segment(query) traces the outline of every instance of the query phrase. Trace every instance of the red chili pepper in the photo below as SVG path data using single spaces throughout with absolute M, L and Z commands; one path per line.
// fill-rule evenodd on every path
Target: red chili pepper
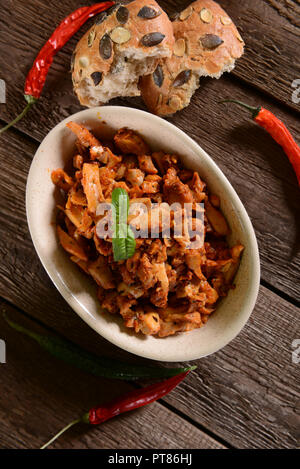
M 274 114 L 261 106 L 256 107 L 250 106 L 238 100 L 224 100 L 222 103 L 232 102 L 241 106 L 251 111 L 254 121 L 264 128 L 283 149 L 288 157 L 293 167 L 297 177 L 299 185 L 300 187 L 300 148 L 293 138 L 291 134 L 282 121 L 277 118 Z
M 36 58 L 32 67 L 27 76 L 24 91 L 24 95 L 27 105 L 19 116 L 6 126 L 0 130 L 0 134 L 22 119 L 31 107 L 40 98 L 46 79 L 48 71 L 56 54 L 80 28 L 87 20 L 97 14 L 106 10 L 116 3 L 112 1 L 95 4 L 89 7 L 82 7 L 76 10 L 64 19 L 56 29 L 40 51 Z
M 143 388 L 134 390 L 120 397 L 105 405 L 94 408 L 80 418 L 70 423 L 51 439 L 51 440 L 41 447 L 41 449 L 45 449 L 51 444 L 63 433 L 69 429 L 69 428 L 78 423 L 84 423 L 93 425 L 97 425 L 106 421 L 122 413 L 133 410 L 151 403 L 163 397 L 173 390 L 190 372 L 190 371 L 185 372 L 159 383 L 156 383 Z

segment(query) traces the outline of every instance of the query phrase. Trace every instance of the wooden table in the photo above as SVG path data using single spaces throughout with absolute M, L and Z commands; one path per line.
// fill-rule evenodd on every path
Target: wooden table
M 292 361 L 293 341 L 300 338 L 299 298 L 300 294 L 299 275 L 299 191 L 296 178 L 283 152 L 262 129 L 250 121 L 247 114 L 239 108 L 225 108 L 217 104 L 220 99 L 231 97 L 270 108 L 285 122 L 300 143 L 299 113 L 300 105 L 292 87 L 293 80 L 300 79 L 299 47 L 300 43 L 300 0 L 220 0 L 221 4 L 238 24 L 247 45 L 246 52 L 233 73 L 218 80 L 204 80 L 189 108 L 169 120 L 189 134 L 212 156 L 236 189 L 252 220 L 259 244 L 262 270 L 260 294 L 254 311 L 247 325 L 239 336 L 220 352 L 197 362 L 198 368 L 188 379 L 166 398 L 150 406 L 106 423 L 96 429 L 74 428 L 55 444 L 55 448 L 288 448 L 299 446 L 300 408 L 299 383 L 299 365 Z M 124 358 L 129 361 L 144 362 L 112 346 L 94 332 L 68 307 L 47 276 L 35 252 L 28 232 L 25 210 L 25 184 L 31 160 L 41 140 L 54 125 L 67 116 L 81 109 L 73 95 L 69 70 L 71 53 L 82 31 L 60 52 L 51 69 L 41 101 L 29 115 L 14 128 L 0 137 L 0 163 L 1 173 L 0 196 L 0 278 L 0 308 L 13 318 L 37 331 L 55 331 L 91 351 Z M 0 336 L 7 344 L 7 364 L 0 364 L 0 448 L 36 448 L 65 424 L 94 404 L 130 388 L 129 384 L 94 378 L 68 366 L 46 354 L 35 344 L 9 328 L 0 315 Z M 0 76 L 7 84 L 7 105 L 0 104 L 0 125 L 9 121 L 23 108 L 22 90 L 26 74 L 37 52 L 61 19 L 82 3 L 75 0 L 13 0 L 2 0 L 0 14 L 0 47 L 1 61 Z M 160 0 L 161 5 L 170 13 L 189 4 L 188 0 Z M 140 100 L 121 99 L 114 103 L 145 108 Z

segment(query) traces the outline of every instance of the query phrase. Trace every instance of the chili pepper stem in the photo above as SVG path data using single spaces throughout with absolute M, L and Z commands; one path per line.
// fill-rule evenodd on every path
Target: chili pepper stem
M 67 425 L 52 438 L 45 444 L 39 449 L 45 449 L 49 446 L 55 441 L 64 433 L 72 427 L 79 423 L 83 422 L 85 420 L 82 418 L 80 418 L 73 421 Z
M 241 106 L 251 111 L 253 119 L 255 119 L 258 115 L 261 109 L 261 106 L 256 107 L 248 105 L 238 100 L 227 99 L 227 100 L 220 101 L 219 104 L 229 103 L 233 103 Z
M 35 101 L 33 102 L 28 102 L 28 103 L 21 113 L 12 121 L 4 127 L 0 129 L 0 135 L 14 125 L 24 117 L 33 105 L 35 102 Z

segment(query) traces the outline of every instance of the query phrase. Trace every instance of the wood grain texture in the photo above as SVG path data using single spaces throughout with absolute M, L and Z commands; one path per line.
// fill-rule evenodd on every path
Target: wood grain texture
M 220 438 L 237 447 L 292 447 L 296 445 L 299 428 L 299 395 L 297 385 L 299 378 L 299 367 L 291 363 L 291 342 L 300 336 L 298 309 L 267 290 L 263 288 L 251 320 L 241 335 L 221 352 L 198 362 L 199 370 L 181 390 L 180 394 L 167 401 L 195 421 L 208 428 Z M 0 253 L 2 260 L 0 267 L 0 295 L 24 310 L 29 314 L 89 350 L 102 354 L 122 357 L 129 361 L 145 362 L 110 345 L 87 326 L 67 305 L 51 283 L 43 269 L 35 253 L 27 231 L 23 201 L 27 168 L 36 145 L 9 132 L 5 137 L 5 147 L 10 149 L 10 157 L 6 152 L 0 155 L 2 182 L 0 193 L 2 201 L 2 211 L 0 221 L 0 236 L 2 240 Z
M 3 310 L 11 318 L 40 333 L 48 332 L 22 316 L 12 308 L 0 303 L 0 322 L 1 338 L 5 339 L 7 350 L 7 364 L 1 364 L 0 383 L 1 388 L 0 399 L 0 448 L 38 448 L 66 424 L 83 414 L 91 407 L 106 402 L 133 389 L 126 383 L 96 378 L 67 366 L 40 349 L 38 345 L 10 328 L 2 317 Z M 52 447 L 58 449 L 66 448 L 75 449 L 130 449 L 147 448 L 186 449 L 191 448 L 220 449 L 225 447 L 212 438 L 157 402 L 149 406 L 126 414 L 93 428 L 83 425 L 75 427 L 59 439 Z
M 299 390 L 300 366 L 292 362 L 293 341 L 300 338 L 300 329 L 299 310 L 262 286 L 257 305 L 247 325 L 239 336 L 219 353 L 198 361 L 197 373 L 193 374 L 190 382 L 183 386 L 176 395 L 166 397 L 166 401 L 212 431 L 223 439 L 240 448 L 298 448 L 300 441 L 300 394 Z M 191 394 L 195 394 L 192 408 L 191 406 Z

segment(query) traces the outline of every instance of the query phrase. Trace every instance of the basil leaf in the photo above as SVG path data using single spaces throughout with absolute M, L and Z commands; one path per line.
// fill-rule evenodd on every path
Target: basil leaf
M 134 254 L 136 245 L 134 235 L 131 229 L 127 224 L 128 215 L 129 211 L 129 197 L 125 189 L 118 188 L 113 190 L 112 197 L 112 203 L 115 210 L 114 214 L 113 229 L 113 237 L 112 242 L 114 258 L 115 261 L 125 260 L 129 258 Z

